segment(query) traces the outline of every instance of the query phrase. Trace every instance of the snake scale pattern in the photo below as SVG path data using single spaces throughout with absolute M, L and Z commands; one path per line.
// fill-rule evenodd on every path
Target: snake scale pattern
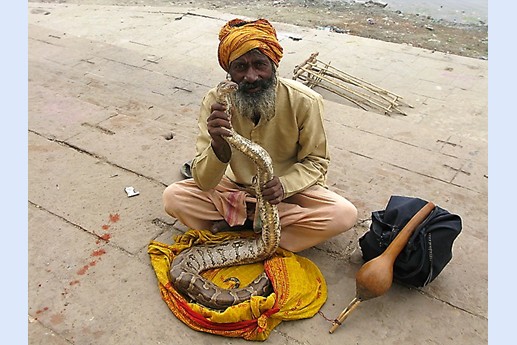
M 240 288 L 237 284 L 233 289 L 223 289 L 201 275 L 203 271 L 213 268 L 218 268 L 253 263 L 265 260 L 275 253 L 278 247 L 280 239 L 280 222 L 277 207 L 264 200 L 262 196 L 260 187 L 273 178 L 273 170 L 272 161 L 266 150 L 235 132 L 232 127 L 230 136 L 225 138 L 230 145 L 253 161 L 256 168 L 256 174 L 254 184 L 259 215 L 262 226 L 261 235 L 254 238 L 240 238 L 231 240 L 218 244 L 211 244 L 197 245 L 183 251 L 173 259 L 170 270 L 172 284 L 178 291 L 200 304 L 213 309 L 223 309 L 250 299 L 253 295 L 268 295 L 271 291 L 271 284 L 265 272 L 261 274 L 252 282 L 248 286 Z M 232 100 L 232 94 L 239 88 L 236 83 L 229 81 L 223 81 L 216 87 L 216 94 L 217 102 L 226 105 L 231 120 Z

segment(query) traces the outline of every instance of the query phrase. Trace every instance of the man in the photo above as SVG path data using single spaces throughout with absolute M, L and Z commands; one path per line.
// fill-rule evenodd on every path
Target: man
M 264 199 L 278 206 L 282 230 L 280 244 L 282 248 L 295 252 L 309 248 L 353 227 L 357 218 L 357 210 L 349 201 L 326 188 L 326 178 L 329 161 L 328 145 L 323 123 L 323 104 L 321 96 L 301 83 L 288 79 L 277 77 L 276 72 L 283 50 L 277 39 L 275 30 L 267 20 L 246 21 L 235 18 L 224 25 L 219 34 L 218 56 L 220 65 L 239 86 L 234 102 L 236 106 L 232 113 L 231 124 L 225 107 L 215 101 L 215 89 L 210 90 L 203 100 L 198 125 L 200 130 L 196 144 L 196 155 L 192 163 L 192 178 L 174 183 L 165 189 L 163 196 L 165 211 L 188 227 L 194 229 L 209 229 L 213 232 L 242 227 L 254 219 L 256 200 L 253 195 L 252 180 L 255 173 L 253 162 L 237 151 L 233 151 L 224 138 L 230 128 L 265 148 L 272 158 L 275 176 L 261 188 Z

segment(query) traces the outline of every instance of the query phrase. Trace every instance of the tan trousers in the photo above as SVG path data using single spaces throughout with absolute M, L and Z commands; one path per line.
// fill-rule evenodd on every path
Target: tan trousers
M 281 235 L 280 246 L 293 252 L 297 252 L 311 247 L 352 228 L 357 220 L 357 210 L 352 203 L 334 192 L 320 186 L 312 186 L 306 190 L 283 200 L 278 206 L 281 225 Z M 207 230 L 212 228 L 214 222 L 224 220 L 231 226 L 243 225 L 247 218 L 246 203 L 256 203 L 256 199 L 250 194 L 226 178 L 223 178 L 217 187 L 208 191 L 203 191 L 197 187 L 193 179 L 187 179 L 174 183 L 166 188 L 163 194 L 163 199 L 165 211 L 191 229 Z

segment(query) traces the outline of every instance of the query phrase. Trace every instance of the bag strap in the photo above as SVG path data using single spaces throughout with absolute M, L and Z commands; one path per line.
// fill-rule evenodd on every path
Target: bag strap
M 406 224 L 389 245 L 384 252 L 386 256 L 391 256 L 394 262 L 397 257 L 408 242 L 408 241 L 415 230 L 428 216 L 434 209 L 435 207 L 434 203 L 429 202 L 421 208 Z

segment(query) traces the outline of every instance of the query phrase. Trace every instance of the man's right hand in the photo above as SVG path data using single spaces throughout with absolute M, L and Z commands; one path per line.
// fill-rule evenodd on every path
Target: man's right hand
M 231 136 L 230 128 L 231 129 L 229 116 L 226 112 L 226 106 L 215 102 L 211 107 L 211 113 L 207 120 L 207 129 L 212 139 L 211 144 L 214 151 L 219 160 L 225 163 L 229 162 L 231 155 L 231 149 L 227 141 L 222 137 L 227 136 Z

